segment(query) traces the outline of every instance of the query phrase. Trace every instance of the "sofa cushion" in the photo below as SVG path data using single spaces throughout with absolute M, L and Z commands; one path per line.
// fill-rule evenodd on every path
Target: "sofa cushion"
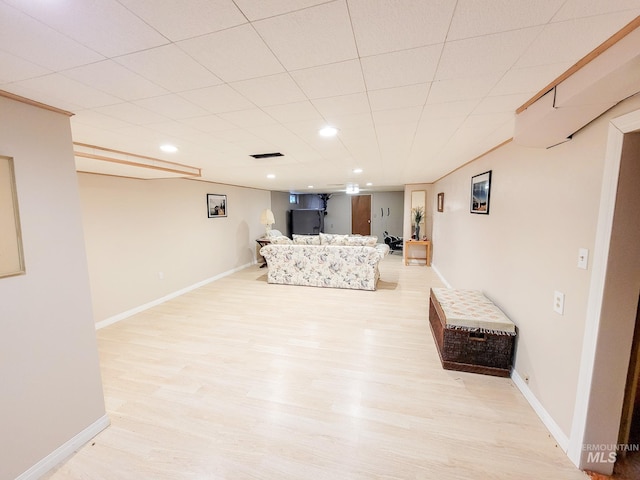
M 319 233 L 321 245 L 338 245 L 342 246 L 347 244 L 348 235 L 331 234 Z
M 377 242 L 377 236 L 348 236 L 345 245 L 356 246 L 376 246 Z
M 319 235 L 305 235 L 293 234 L 293 244 L 302 245 L 320 245 L 321 241 Z
M 286 236 L 282 235 L 271 237 L 269 239 L 272 245 L 273 244 L 291 244 L 293 243 L 291 239 Z

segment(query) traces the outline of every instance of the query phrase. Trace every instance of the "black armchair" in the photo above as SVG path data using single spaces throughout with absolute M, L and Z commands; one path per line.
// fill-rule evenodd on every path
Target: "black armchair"
M 391 235 L 390 236 L 386 230 L 383 234 L 384 236 L 384 243 L 388 245 L 390 249 L 390 253 L 394 253 L 392 252 L 397 251 L 403 252 L 403 238 Z

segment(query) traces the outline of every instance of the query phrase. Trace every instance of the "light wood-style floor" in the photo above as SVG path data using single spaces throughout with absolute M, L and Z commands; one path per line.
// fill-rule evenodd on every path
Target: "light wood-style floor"
M 510 379 L 441 370 L 427 320 L 429 286 L 441 284 L 431 268 L 403 265 L 401 255 L 393 254 L 382 262 L 379 289 L 375 292 L 266 284 L 266 271 L 254 266 L 97 332 L 107 407 L 112 425 L 45 478 L 50 479 L 246 479 L 279 480 L 466 479 L 571 480 L 588 478 L 570 463 Z

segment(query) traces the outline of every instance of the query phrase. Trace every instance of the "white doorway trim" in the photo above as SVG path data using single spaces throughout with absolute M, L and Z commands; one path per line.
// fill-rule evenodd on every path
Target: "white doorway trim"
M 594 247 L 593 266 L 587 309 L 585 330 L 575 407 L 567 454 L 573 463 L 580 468 L 587 468 L 583 447 L 589 419 L 589 403 L 593 388 L 598 388 L 593 383 L 595 360 L 597 351 L 605 282 L 612 230 L 624 135 L 640 128 L 640 110 L 612 119 L 609 127 L 595 243 Z M 620 421 L 621 404 L 599 413 L 601 423 L 616 424 L 616 434 L 606 433 L 597 441 L 600 445 L 617 445 L 617 427 Z M 623 391 L 625 387 L 624 381 L 619 387 Z M 613 472 L 613 462 L 609 465 Z M 624 355 L 625 351 L 618 354 Z

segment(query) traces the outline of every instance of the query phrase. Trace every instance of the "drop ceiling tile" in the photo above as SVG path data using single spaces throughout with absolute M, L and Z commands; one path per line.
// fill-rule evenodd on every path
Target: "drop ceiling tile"
M 321 121 L 322 117 L 318 111 L 310 101 L 303 101 L 294 103 L 264 107 L 263 110 L 276 120 L 282 123 L 311 120 Z
M 227 85 L 221 85 L 179 93 L 180 96 L 205 109 L 212 113 L 219 113 L 247 109 L 255 106 L 251 102 Z
M 167 39 L 146 23 L 118 2 L 111 0 L 94 0 L 90 2 L 83 0 L 66 0 L 62 9 L 58 2 L 11 0 L 5 0 L 25 13 L 84 45 L 89 48 L 106 56 L 111 57 L 157 46 L 168 43 Z
M 361 59 L 365 82 L 368 90 L 374 90 L 404 86 L 429 82 L 433 79 L 442 49 L 442 45 L 435 45 L 391 53 L 378 55 Z
M 71 112 L 84 108 L 78 104 L 60 98 L 47 92 L 43 92 L 26 86 L 25 82 L 16 82 L 3 86 L 3 90 L 12 94 L 51 106 L 52 107 Z
M 171 44 L 119 57 L 113 60 L 141 76 L 173 92 L 177 92 L 207 87 L 223 83 L 220 79 L 173 44 Z
M 165 138 L 161 143 L 169 143 L 174 145 L 179 148 L 179 153 L 183 155 L 185 146 L 181 144 L 181 141 L 196 141 L 201 138 L 202 132 L 194 128 L 179 121 L 168 121 L 146 125 L 146 127 L 162 134 Z
M 480 76 L 495 72 L 506 72 L 526 50 L 533 40 L 540 34 L 542 27 L 533 27 L 518 30 L 468 39 L 449 42 L 445 44 L 435 77 L 438 80 Z
M 160 2 L 156 0 L 118 0 L 124 5 L 139 16 L 146 22 L 172 41 L 177 41 L 199 36 L 229 28 L 246 23 L 246 19 L 238 9 L 232 0 L 175 0 Z
M 291 72 L 293 78 L 308 97 L 312 99 L 352 94 L 365 91 L 365 86 L 359 60 L 349 60 L 349 61 L 320 66 Z
M 79 125 L 83 125 L 96 128 L 103 128 L 109 130 L 126 128 L 131 126 L 131 124 L 115 118 L 111 116 L 100 113 L 94 110 L 82 110 L 75 113 L 71 118 L 71 123 L 75 130 L 75 126 Z
M 493 131 L 496 128 L 515 118 L 515 112 L 499 112 L 497 113 L 475 114 L 469 115 L 460 128 L 463 129 L 479 129 L 486 133 Z
M 421 122 L 427 122 L 430 124 L 448 118 L 466 117 L 475 109 L 480 102 L 480 99 L 472 99 L 474 100 L 455 101 L 440 103 L 427 103 L 424 108 L 422 113 Z
M 584 17 L 589 17 L 618 12 L 624 12 L 629 15 L 629 22 L 640 13 L 639 5 L 637 0 L 623 0 L 607 1 L 591 0 L 587 1 L 583 0 L 567 0 L 562 6 L 553 18 L 553 22 L 567 20 Z
M 323 116 L 330 117 L 350 114 L 365 113 L 371 112 L 368 99 L 366 93 L 358 93 L 356 94 L 317 99 L 312 101 L 313 104 Z
M 286 128 L 307 142 L 314 142 L 320 140 L 327 142 L 336 141 L 336 137 L 328 138 L 321 137 L 317 131 L 325 125 L 324 120 L 307 120 L 303 121 L 290 122 L 283 124 Z
M 507 112 L 515 114 L 515 110 L 528 100 L 532 96 L 527 93 L 521 93 L 521 94 L 490 96 L 484 98 L 473 111 L 473 114 L 502 113 Z
M 259 126 L 271 125 L 277 123 L 273 118 L 258 108 L 254 108 L 252 109 L 222 113 L 218 114 L 221 118 L 234 124 L 241 128 L 247 128 Z
M 363 113 L 343 115 L 330 115 L 326 117 L 327 122 L 339 129 L 339 134 L 342 139 L 342 135 L 345 130 L 350 130 L 358 128 L 373 128 L 373 119 L 371 113 L 367 112 L 368 113 Z
M 291 103 L 306 100 L 305 95 L 287 73 L 279 74 L 231 83 L 230 86 L 256 105 L 262 107 Z
M 50 70 L 33 63 L 10 53 L 0 51 L 0 65 L 2 65 L 2 69 L 0 71 L 0 84 L 23 80 L 52 73 Z
M 497 82 L 500 77 L 493 76 L 454 79 L 434 81 L 431 86 L 427 101 L 427 104 L 436 103 L 442 103 L 483 98 Z
M 235 2 L 250 21 L 276 16 L 328 2 L 326 0 L 285 0 L 267 1 L 245 0 L 235 0 Z
M 216 115 L 207 115 L 199 117 L 187 118 L 182 120 L 182 123 L 186 124 L 203 132 L 212 132 L 229 130 L 238 128 L 234 124 L 222 119 Z
M 371 91 L 368 92 L 369 99 L 372 111 L 386 110 L 406 107 L 421 106 L 425 104 L 430 86 L 430 83 L 422 83 L 422 84 Z
M 251 25 L 243 25 L 238 27 L 179 42 L 178 46 L 196 60 L 226 82 L 231 82 L 280 73 L 285 70 Z
M 505 32 L 548 23 L 566 0 L 531 0 L 524 2 L 506 2 L 502 0 L 484 0 L 480 2 L 475 0 L 458 0 L 456 10 L 447 36 L 447 40 L 457 40 L 501 32 Z
M 533 95 L 539 91 L 560 75 L 570 67 L 571 63 L 566 62 L 557 64 L 549 64 L 531 67 L 521 68 L 514 68 L 508 71 L 491 90 L 490 95 L 505 95 L 529 93 Z
M 575 63 L 611 36 L 612 32 L 616 32 L 629 22 L 628 14 L 622 13 L 617 13 L 555 23 L 545 26 L 542 32 L 530 46 L 514 66 L 518 68 L 528 67 L 558 63 Z
M 258 21 L 253 24 L 257 31 L 285 67 L 289 70 L 295 70 L 352 59 L 358 56 L 356 49 L 348 12 L 344 1 L 328 3 L 287 14 Z
M 104 60 L 103 56 L 85 46 L 5 4 L 0 3 L 0 17 L 2 21 L 2 28 L 0 28 L 0 43 L 2 50 L 35 64 L 54 71 L 59 71 L 85 64 Z
M 122 101 L 119 98 L 115 97 L 71 79 L 60 74 L 51 74 L 18 82 L 12 85 L 18 85 L 33 91 L 38 92 L 41 98 L 54 98 L 58 100 L 58 105 L 64 104 L 69 105 L 76 105 L 82 108 L 90 108 L 119 103 Z
M 208 111 L 185 99 L 175 94 L 171 94 L 158 97 L 154 97 L 133 102 L 134 104 L 162 115 L 168 118 L 175 119 L 181 119 L 193 117 L 204 116 L 208 114 Z
M 79 67 L 63 72 L 65 76 L 85 84 L 90 85 L 105 92 L 125 100 L 133 100 L 157 96 L 167 93 L 165 89 L 118 64 L 111 60 L 107 60 L 93 64 Z
M 160 123 L 168 120 L 168 118 L 131 103 L 123 103 L 119 104 L 96 108 L 95 112 L 112 117 L 127 123 L 139 126 L 154 123 Z
M 417 107 L 408 107 L 390 110 L 379 111 L 373 112 L 373 118 L 377 128 L 381 126 L 410 124 L 403 127 L 409 130 L 413 129 L 410 125 L 415 125 L 419 121 L 422 111 L 422 106 Z
M 362 57 L 423 46 L 443 43 L 457 2 L 453 0 L 420 1 L 412 0 L 396 0 L 392 2 L 385 0 L 349 0 L 349 8 L 359 53 Z

